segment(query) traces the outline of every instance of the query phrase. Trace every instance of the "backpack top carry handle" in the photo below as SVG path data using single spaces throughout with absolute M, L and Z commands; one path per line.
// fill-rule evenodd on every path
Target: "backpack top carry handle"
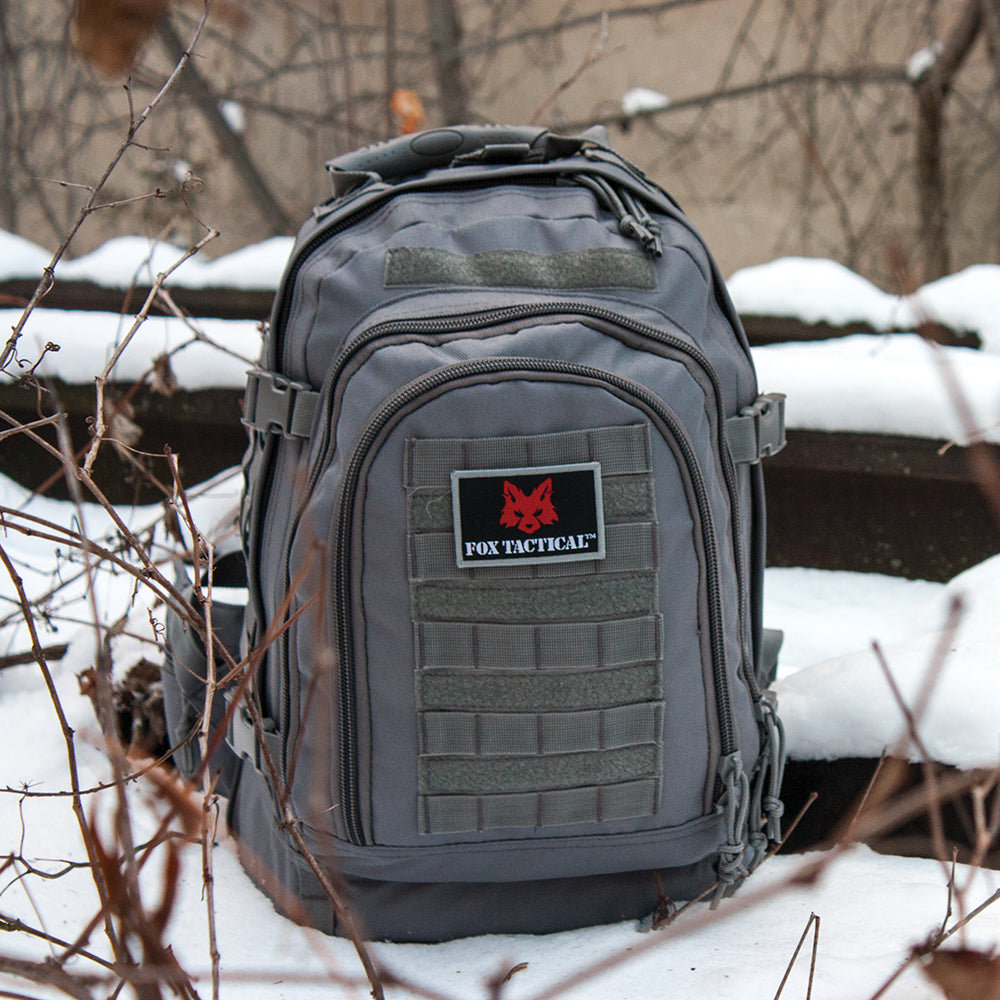
M 337 175 L 377 175 L 382 181 L 390 182 L 405 176 L 454 165 L 491 162 L 542 162 L 576 153 L 587 144 L 601 144 L 607 138 L 592 131 L 576 136 L 560 136 L 538 126 L 462 125 L 439 128 L 399 137 L 339 156 L 329 161 L 327 167 L 337 183 Z

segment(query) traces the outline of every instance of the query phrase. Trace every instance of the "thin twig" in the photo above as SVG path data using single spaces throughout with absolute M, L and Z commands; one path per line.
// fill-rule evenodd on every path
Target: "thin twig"
M 872 649 L 906 723 L 907 736 L 900 741 L 897 754 L 901 759 L 905 757 L 906 742 L 912 743 L 920 755 L 921 764 L 927 789 L 929 806 L 928 813 L 935 856 L 942 866 L 947 866 L 946 848 L 936 768 L 919 733 L 916 713 L 907 706 L 886 659 L 878 643 L 872 643 Z M 941 664 L 932 663 L 928 672 L 936 678 L 940 676 Z
M 116 348 L 103 370 L 96 378 L 96 400 L 93 437 L 84 462 L 84 471 L 90 476 L 100 446 L 103 442 L 107 427 L 105 420 L 104 393 L 109 376 L 112 371 L 148 316 L 150 310 L 157 299 L 160 289 L 169 276 L 187 260 L 196 254 L 209 242 L 218 236 L 217 230 L 210 230 L 201 240 L 189 249 L 164 272 L 157 275 L 141 308 L 134 318 L 131 326 Z
M 191 52 L 198 41 L 207 22 L 213 0 L 204 0 L 204 10 L 190 42 L 165 82 L 146 107 L 138 116 L 130 113 L 130 123 L 125 138 L 98 180 L 90 189 L 90 194 L 50 261 L 43 270 L 43 274 L 22 314 L 14 327 L 0 354 L 0 370 L 4 370 L 15 354 L 17 343 L 32 312 L 54 283 L 56 269 L 82 225 L 93 211 L 101 192 L 127 152 L 135 143 L 136 136 L 171 89 L 189 60 Z M 131 108 L 131 89 L 126 90 Z
M 811 996 L 818 945 L 820 922 L 819 916 L 814 912 L 809 915 L 806 925 L 789 961 L 773 1000 L 779 1000 L 786 985 L 799 954 L 811 930 L 813 931 L 812 955 L 806 1000 Z
M 543 113 L 567 90 L 572 87 L 583 74 L 594 65 L 610 54 L 605 48 L 608 36 L 608 15 L 606 11 L 602 13 L 599 26 L 592 37 L 585 53 L 578 67 L 564 80 L 555 89 L 536 109 L 528 120 L 528 124 L 535 124 L 540 120 Z

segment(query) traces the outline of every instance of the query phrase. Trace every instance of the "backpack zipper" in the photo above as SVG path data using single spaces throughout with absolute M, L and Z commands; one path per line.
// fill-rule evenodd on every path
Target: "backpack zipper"
M 719 553 L 715 526 L 704 478 L 691 442 L 676 416 L 656 395 L 638 383 L 606 371 L 562 361 L 528 358 L 496 358 L 479 359 L 446 366 L 418 379 L 401 389 L 373 413 L 354 449 L 341 486 L 335 522 L 333 577 L 335 648 L 338 654 L 340 725 L 340 780 L 341 804 L 347 837 L 352 844 L 363 846 L 366 842 L 360 811 L 353 651 L 354 637 L 350 605 L 352 544 L 357 488 L 368 453 L 398 413 L 425 394 L 453 382 L 496 374 L 512 378 L 527 375 L 554 375 L 584 379 L 613 388 L 636 401 L 665 424 L 680 451 L 696 504 L 701 539 L 705 549 L 706 577 L 713 684 L 720 735 L 720 758 L 729 758 L 738 748 L 728 677 L 726 670 Z
M 603 162 L 598 160 L 594 164 L 561 171 L 552 164 L 542 164 L 543 170 L 523 170 L 523 165 L 499 170 L 492 174 L 457 180 L 443 179 L 428 183 L 419 179 L 395 184 L 376 182 L 315 209 L 313 215 L 321 228 L 296 251 L 283 276 L 270 330 L 283 334 L 291 301 L 291 292 L 299 272 L 312 253 L 328 240 L 366 218 L 396 196 L 412 190 L 427 191 L 459 190 L 463 188 L 481 188 L 487 185 L 532 184 L 547 186 L 563 183 L 576 185 L 590 190 L 600 205 L 617 217 L 621 233 L 638 243 L 645 253 L 652 257 L 662 256 L 660 228 L 647 211 L 638 190 L 614 181 L 595 165 Z M 637 187 L 651 188 L 680 211 L 671 197 L 624 162 L 610 167 L 630 167 L 627 171 L 637 182 Z M 268 367 L 278 370 L 281 351 L 276 340 L 269 347 L 270 355 Z M 318 220 L 342 213 L 325 225 Z M 345 211 L 353 202 L 363 202 L 354 209 Z

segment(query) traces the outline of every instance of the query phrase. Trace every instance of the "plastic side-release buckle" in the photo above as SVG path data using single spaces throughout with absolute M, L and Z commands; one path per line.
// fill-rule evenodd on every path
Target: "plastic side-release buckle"
M 785 394 L 773 393 L 756 397 L 754 403 L 744 408 L 738 415 L 726 421 L 726 435 L 734 462 L 754 464 L 767 457 L 773 456 L 783 449 L 786 443 L 785 422 Z
M 237 756 L 247 759 L 259 773 L 266 773 L 260 742 L 257 738 L 249 710 L 244 703 L 231 713 L 226 735 L 226 742 Z M 272 719 L 264 719 L 262 737 L 268 743 L 268 747 L 273 763 L 278 764 L 277 754 L 278 750 L 278 731 Z M 226 699 L 228 706 L 233 694 L 227 692 Z
M 320 394 L 303 384 L 296 383 L 270 372 L 254 369 L 248 372 L 244 404 L 243 423 L 267 433 L 280 433 L 287 437 L 309 438 Z

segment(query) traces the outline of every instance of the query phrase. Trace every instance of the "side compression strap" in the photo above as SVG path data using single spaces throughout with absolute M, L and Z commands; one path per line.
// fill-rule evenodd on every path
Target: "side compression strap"
M 249 371 L 244 406 L 243 422 L 260 431 L 304 438 L 310 436 L 320 394 L 305 384 L 293 382 L 274 373 L 258 369 Z M 785 446 L 784 394 L 761 395 L 738 415 L 726 420 L 726 433 L 734 463 L 755 463 L 778 452 Z

